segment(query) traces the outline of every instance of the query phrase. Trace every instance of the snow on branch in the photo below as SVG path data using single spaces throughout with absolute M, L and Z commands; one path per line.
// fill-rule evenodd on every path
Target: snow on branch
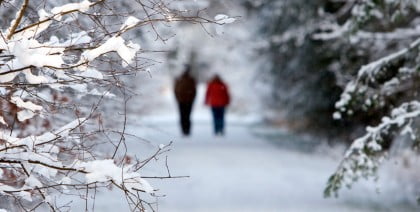
M 125 68 L 127 65 L 132 63 L 137 51 L 140 50 L 140 46 L 137 44 L 132 43 L 131 41 L 126 44 L 125 45 L 125 41 L 122 37 L 118 36 L 114 36 L 107 40 L 105 43 L 94 49 L 85 51 L 82 55 L 83 61 L 82 59 L 82 63 L 89 61 L 92 61 L 101 55 L 106 53 L 115 51 L 124 61 L 122 64 Z
M 16 20 L 12 21 L 12 26 L 13 31 L 9 30 L 8 40 L 13 39 L 19 39 L 23 37 L 27 38 L 34 37 L 49 27 L 53 20 L 59 21 L 63 15 L 75 12 L 85 12 L 92 6 L 104 0 L 101 0 L 95 3 L 92 3 L 87 0 L 79 3 L 71 3 L 61 6 L 53 8 L 49 14 L 43 9 L 38 12 L 39 18 L 39 22 L 34 23 L 17 30 L 16 29 L 19 23 L 18 21 L 20 16 L 18 16 Z M 22 7 L 23 10 L 25 3 Z
M 132 193 L 136 193 L 136 191 L 142 191 L 148 193 L 153 193 L 154 190 L 150 184 L 146 180 L 142 179 L 138 172 L 133 171 L 133 166 L 119 167 L 115 165 L 113 160 L 107 159 L 109 160 L 98 160 L 86 162 L 81 162 L 74 164 L 79 170 L 83 170 L 87 173 L 85 176 L 86 183 L 105 182 L 109 182 L 111 181 L 126 189 Z
M 0 124 L 1 124 L 7 127 L 8 125 L 5 121 L 3 116 L 0 116 Z
M 17 113 L 18 120 L 21 121 L 21 122 L 31 118 L 35 115 L 35 112 L 40 111 L 44 108 L 43 107 L 39 105 L 37 105 L 29 101 L 26 102 L 21 99 L 20 97 L 15 96 L 13 97 L 12 97 L 10 102 L 14 104 L 18 107 L 24 109 Z
M 214 19 L 215 20 L 217 24 L 230 24 L 236 21 L 236 19 L 228 16 L 224 14 L 219 14 L 215 16 Z
M 356 3 L 352 2 L 343 7 L 344 11 L 349 11 L 347 7 L 351 7 L 350 17 L 344 24 L 339 25 L 337 20 L 331 20 L 325 21 L 319 24 L 319 32 L 313 34 L 311 38 L 318 40 L 330 40 L 335 39 L 348 38 L 354 42 L 363 39 L 408 39 L 420 35 L 420 29 L 418 23 L 413 22 L 414 26 L 413 28 L 401 29 L 397 29 L 392 31 L 376 32 L 370 32 L 362 29 L 367 23 L 373 19 L 384 19 L 386 11 L 381 11 L 388 7 L 388 11 L 392 11 L 390 15 L 392 20 L 397 18 L 394 18 L 408 13 L 406 12 L 411 9 L 420 13 L 420 3 L 416 0 L 394 1 L 384 1 L 363 0 Z
M 0 131 L 0 139 L 4 141 L 5 143 L 1 145 L 4 149 L 5 148 L 9 149 L 14 147 L 15 146 L 20 147 L 23 145 L 27 146 L 28 148 L 32 148 L 37 145 L 42 144 L 48 143 L 57 139 L 68 136 L 71 131 L 75 129 L 87 120 L 87 118 L 79 118 L 54 131 L 55 132 L 47 132 L 39 136 L 31 136 L 23 138 L 18 138 L 9 136 L 6 132 L 2 131 Z
M 351 110 L 351 105 L 354 99 L 359 95 L 366 91 L 369 84 L 373 84 L 377 83 L 377 77 L 380 76 L 380 73 L 385 71 L 384 67 L 400 59 L 413 51 L 417 52 L 420 46 L 420 38 L 413 42 L 406 48 L 370 63 L 361 67 L 361 68 L 358 72 L 356 79 L 349 82 L 341 95 L 340 100 L 336 102 L 335 107 L 337 108 L 337 112 L 333 115 L 335 119 L 340 119 L 343 113 L 346 113 Z M 351 113 L 347 115 L 352 115 Z
M 363 40 L 401 40 L 413 38 L 420 36 L 420 25 L 416 25 L 415 27 L 409 28 L 398 28 L 393 31 L 389 32 L 372 32 L 361 30 L 357 30 L 357 32 L 352 33 L 352 21 L 348 21 L 343 25 L 341 26 L 335 23 L 323 23 L 318 26 L 318 29 L 322 30 L 322 32 L 312 34 L 312 38 L 316 40 L 328 41 L 329 40 L 340 39 L 344 37 L 348 37 L 352 42 Z
M 355 35 L 351 35 L 351 39 L 355 40 L 364 39 L 385 40 L 400 40 L 414 38 L 420 36 L 420 25 L 410 28 L 400 28 L 393 30 L 395 31 L 387 32 L 374 32 L 358 31 Z
M 315 33 L 312 36 L 313 39 L 318 40 L 323 40 L 325 41 L 340 38 L 347 35 L 351 30 L 352 28 L 353 23 L 351 21 L 347 21 L 343 26 L 341 26 L 335 23 L 323 23 L 319 25 L 319 29 L 320 29 L 327 32 L 323 32 Z
M 411 101 L 403 104 L 399 107 L 393 110 L 390 117 L 384 117 L 379 125 L 375 127 L 366 127 L 367 134 L 355 140 L 347 151 L 343 160 L 334 174 L 329 178 L 327 187 L 324 192 L 325 196 L 337 195 L 339 189 L 345 186 L 349 187 L 360 178 L 376 177 L 377 171 L 379 166 L 386 156 L 386 150 L 383 146 L 389 146 L 394 132 L 398 131 L 402 134 L 409 134 L 413 141 L 417 139 L 412 126 L 413 120 L 420 117 L 420 101 Z
M 359 82 L 361 80 L 368 79 L 374 82 L 375 82 L 375 77 L 383 66 L 392 62 L 400 58 L 408 53 L 412 50 L 414 50 L 420 46 L 420 38 L 418 39 L 412 43 L 406 48 L 387 56 L 363 66 L 362 67 L 358 72 L 358 78 Z
M 51 13 L 55 15 L 60 14 L 66 13 L 70 11 L 77 11 L 84 12 L 88 11 L 88 10 L 93 3 L 88 0 L 85 0 L 79 3 L 70 3 L 62 6 L 56 7 L 51 10 Z

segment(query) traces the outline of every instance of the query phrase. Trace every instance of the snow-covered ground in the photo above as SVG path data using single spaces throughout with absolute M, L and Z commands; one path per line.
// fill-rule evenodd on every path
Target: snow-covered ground
M 212 133 L 211 122 L 202 114 L 195 117 L 191 138 L 181 136 L 175 115 L 130 120 L 128 132 L 139 137 L 128 139 L 128 152 L 136 153 L 145 157 L 155 151 L 159 144 L 167 144 L 173 140 L 172 150 L 143 169 L 143 176 L 167 176 L 165 165 L 165 156 L 168 155 L 168 164 L 172 176 L 189 176 L 188 178 L 156 180 L 148 180 L 158 190 L 157 195 L 162 197 L 150 199 L 158 202 L 158 211 L 227 211 L 385 211 L 419 211 L 407 199 L 407 195 L 404 188 L 391 177 L 386 176 L 379 181 L 383 193 L 377 193 L 377 188 L 373 183 L 363 182 L 350 190 L 343 190 L 339 199 L 324 199 L 322 193 L 329 176 L 338 165 L 340 154 L 342 150 L 321 148 L 310 152 L 292 148 L 286 148 L 283 144 L 291 141 L 299 143 L 307 143 L 308 138 L 304 138 L 290 133 L 285 130 L 272 129 L 252 124 L 242 124 L 238 121 L 239 117 L 230 116 L 227 125 L 227 134 L 223 137 L 215 137 Z M 117 190 L 108 192 L 99 192 L 96 197 L 95 211 L 129 211 L 125 199 L 118 197 Z M 85 203 L 72 207 L 72 211 L 82 211 Z M 273 134 L 275 132 L 276 136 L 264 137 L 263 134 Z

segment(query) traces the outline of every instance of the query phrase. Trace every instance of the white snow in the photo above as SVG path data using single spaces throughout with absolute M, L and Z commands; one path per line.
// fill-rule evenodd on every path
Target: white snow
M 39 76 L 33 75 L 30 69 L 25 69 L 23 72 L 28 83 L 33 84 L 37 84 L 48 83 L 49 81 L 46 77 L 42 76 Z
M 113 160 L 109 159 L 110 160 L 98 160 L 87 162 L 83 162 L 76 165 L 77 168 L 84 170 L 89 173 L 85 175 L 86 183 L 103 182 L 107 182 L 111 180 L 116 183 L 122 186 L 125 186 L 129 191 L 133 192 L 136 190 L 144 191 L 148 193 L 153 193 L 153 189 L 149 183 L 145 180 L 141 178 L 140 174 L 137 172 L 130 172 L 130 167 L 122 168 L 115 165 Z
M 72 3 L 66 4 L 62 6 L 56 7 L 51 10 L 52 13 L 56 15 L 62 13 L 74 10 L 78 10 L 82 12 L 86 12 L 93 3 L 87 0 L 82 1 L 84 2 L 76 3 Z M 61 18 L 60 14 L 59 16 L 54 17 L 58 20 L 62 19 Z
M 338 120 L 342 118 L 341 115 L 342 114 L 338 112 L 334 112 L 333 115 L 333 119 Z
M 124 24 L 121 26 L 120 30 L 124 30 L 134 27 L 138 22 L 139 24 L 140 20 L 133 16 L 129 16 L 126 20 Z
M 5 121 L 3 116 L 0 116 L 0 124 L 2 124 L 6 126 L 8 126 L 8 125 Z
M 23 111 L 19 111 L 17 114 L 18 120 L 21 122 L 25 121 L 32 118 L 36 115 L 33 111 L 29 110 L 21 110 Z
M 315 39 L 320 40 L 328 40 L 335 39 L 339 38 L 343 36 L 350 31 L 353 23 L 349 21 L 348 21 L 342 26 L 340 26 L 336 24 L 326 23 L 323 26 L 321 23 L 321 29 L 329 29 L 332 31 L 330 32 L 325 32 L 327 33 L 322 32 L 320 33 L 316 33 L 313 35 L 311 36 Z
M 222 14 L 219 14 L 215 16 L 214 19 L 215 20 L 217 24 L 229 24 L 234 22 L 237 20 L 234 18 L 232 18 L 226 15 Z
M 86 61 L 92 61 L 96 58 L 103 54 L 114 51 L 117 52 L 120 57 L 124 60 L 122 64 L 124 67 L 132 63 L 137 51 L 140 49 L 140 46 L 129 41 L 128 44 L 125 44 L 125 40 L 122 37 L 118 36 L 114 36 L 107 40 L 105 43 L 94 49 L 85 51 L 82 55 L 83 59 L 84 57 Z
M 4 74 L 0 75 L 0 82 L 3 83 L 11 81 L 19 74 L 18 72 L 14 72 L 12 73 Z M 4 71 L 0 69 L 0 73 Z
M 26 145 L 30 148 L 32 146 L 49 141 L 50 141 L 57 138 L 58 137 L 63 137 L 68 135 L 72 129 L 73 129 L 83 122 L 86 121 L 86 118 L 79 118 L 54 131 L 55 132 L 47 132 L 39 136 L 30 136 L 23 138 L 19 138 L 13 137 L 9 135 L 2 130 L 0 130 L 0 139 L 4 140 L 12 144 L 13 145 Z
M 64 52 L 64 48 L 54 48 L 46 47 L 34 39 L 27 39 L 23 38 L 23 39 L 17 41 L 9 42 L 7 48 L 10 53 L 16 57 L 12 60 L 8 61 L 5 66 L 0 66 L 0 72 L 5 72 L 9 70 L 25 68 L 30 66 L 41 67 L 47 66 L 60 67 L 64 63 L 60 55 Z M 1 81 L 5 82 L 9 79 L 9 81 L 15 77 L 11 74 L 6 80 L 3 75 Z M 38 81 L 40 79 L 34 79 L 33 77 L 29 77 L 29 80 L 34 80 Z
M 121 178 L 121 168 L 117 167 L 114 163 L 113 160 L 100 160 L 96 161 L 92 161 L 83 164 L 79 167 L 88 172 L 89 172 L 86 176 L 86 181 L 87 183 L 98 182 L 104 182 L 108 181 L 112 179 L 116 179 L 120 180 Z
M 29 101 L 23 101 L 20 97 L 16 96 L 14 96 L 11 98 L 11 102 L 17 106 L 17 107 L 27 109 L 33 111 L 38 111 L 43 109 L 42 106 L 38 105 L 35 104 Z

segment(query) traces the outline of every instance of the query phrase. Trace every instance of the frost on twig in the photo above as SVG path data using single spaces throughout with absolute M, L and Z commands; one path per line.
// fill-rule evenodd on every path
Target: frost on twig
M 3 8 L 4 4 L 0 3 L 0 15 L 14 19 L 0 28 L 0 198 L 10 200 L 4 207 L 12 208 L 16 206 L 17 210 L 28 211 L 48 208 L 52 211 L 61 210 L 57 200 L 59 194 L 79 196 L 86 201 L 86 206 L 90 196 L 80 194 L 106 187 L 113 187 L 121 190 L 132 210 L 137 211 L 153 210 L 153 203 L 145 200 L 154 199 L 155 190 L 146 179 L 154 178 L 161 179 L 175 177 L 169 176 L 143 177 L 142 168 L 168 150 L 169 145 L 158 146 L 156 154 L 139 157 L 128 155 L 126 142 L 127 108 L 128 101 L 133 93 L 126 84 L 136 73 L 145 69 L 138 42 L 133 40 L 134 31 L 146 26 L 154 27 L 159 21 L 169 26 L 172 22 L 217 23 L 213 20 L 197 16 L 182 16 L 183 12 L 167 9 L 165 2 L 130 0 L 124 2 L 99 0 L 82 0 L 78 1 L 46 1 L 41 4 L 36 1 L 8 1 L 8 5 L 17 10 Z M 124 119 L 123 124 L 118 120 L 106 121 L 115 112 Z M 113 97 L 114 104 L 101 104 Z M 110 149 L 112 156 L 105 149 Z M 225 21 L 232 22 L 228 17 Z

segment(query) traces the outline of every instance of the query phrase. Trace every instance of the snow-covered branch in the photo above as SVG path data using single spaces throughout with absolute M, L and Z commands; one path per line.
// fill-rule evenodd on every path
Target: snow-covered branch
M 334 174 L 330 178 L 325 193 L 326 196 L 337 195 L 338 190 L 344 186 L 350 187 L 352 184 L 360 178 L 376 177 L 378 167 L 385 158 L 387 150 L 383 146 L 389 146 L 396 131 L 403 135 L 407 133 L 414 142 L 417 139 L 415 129 L 412 125 L 414 120 L 420 117 L 420 101 L 412 101 L 401 105 L 401 106 L 393 110 L 390 117 L 383 117 L 381 122 L 378 126 L 366 128 L 367 133 L 363 136 L 355 140 L 347 151 L 343 160 Z
M 343 27 L 337 24 L 328 24 L 324 26 L 325 30 L 313 37 L 322 40 L 335 39 L 347 41 L 356 48 L 363 46 L 368 49 L 367 58 L 375 57 L 375 60 L 362 66 L 344 88 L 339 100 L 335 104 L 336 111 L 332 117 L 337 120 L 350 120 L 364 116 L 380 117 L 380 123 L 374 127 L 367 127 L 365 134 L 352 142 L 336 172 L 330 178 L 325 192 L 325 196 L 337 195 L 339 189 L 345 186 L 349 187 L 356 181 L 361 178 L 377 177 L 377 171 L 381 163 L 385 158 L 395 137 L 408 134 L 410 139 L 414 141 L 418 140 L 417 133 L 419 128 L 417 120 L 420 116 L 420 103 L 416 93 L 418 89 L 418 81 L 420 74 L 419 52 L 420 48 L 420 32 L 418 22 L 412 15 L 420 12 L 420 5 L 418 0 L 398 1 L 381 1 L 363 0 L 355 4 L 352 10 L 351 16 Z M 396 16 L 402 17 L 407 25 L 400 29 L 395 22 Z M 390 113 L 389 117 L 382 115 Z M 376 55 L 387 55 L 380 57 Z M 378 119 L 373 123 L 378 123 Z
M 395 72 L 394 76 L 398 73 L 393 70 L 387 70 L 385 66 L 389 65 L 413 52 L 418 52 L 420 44 L 420 38 L 413 42 L 406 48 L 370 63 L 361 67 L 361 68 L 358 72 L 356 79 L 348 83 L 341 95 L 340 100 L 336 104 L 337 111 L 334 115 L 335 119 L 340 119 L 342 116 L 342 114 L 348 113 L 349 110 L 352 110 L 352 102 L 354 102 L 358 95 L 363 94 L 368 88 L 369 84 L 373 84 L 378 83 L 378 77 L 380 77 L 381 72 Z M 402 69 L 403 71 L 406 69 Z
M 385 39 L 389 40 L 396 39 L 409 39 L 418 36 L 420 33 L 418 22 L 413 21 L 411 28 L 390 30 L 379 32 L 369 30 L 367 31 L 363 29 L 372 19 L 384 19 L 386 13 L 390 12 L 389 16 L 392 17 L 391 23 L 397 16 L 401 16 L 408 13 L 409 10 L 420 11 L 420 5 L 417 0 L 395 1 L 381 1 L 377 2 L 370 0 L 364 0 L 362 1 L 350 1 L 342 7 L 335 19 L 337 19 L 343 15 L 343 13 L 350 13 L 350 17 L 344 24 L 340 25 L 337 20 L 330 20 L 322 22 L 319 26 L 320 32 L 314 33 L 312 37 L 317 40 L 325 40 L 323 41 L 334 39 L 348 38 L 354 41 L 357 41 L 361 39 Z
M 108 98 L 115 98 L 118 102 L 122 96 L 125 105 L 130 97 L 130 92 L 125 85 L 123 78 L 144 70 L 139 43 L 131 40 L 136 30 L 159 23 L 183 22 L 205 24 L 225 24 L 233 22 L 232 18 L 226 16 L 220 17 L 216 20 L 198 16 L 184 16 L 185 11 L 170 10 L 160 1 L 155 2 L 134 0 L 125 2 L 98 0 L 66 1 L 62 3 L 47 0 L 43 5 L 26 0 L 10 2 L 16 9 L 8 26 L 0 26 L 0 172 L 3 179 L 0 184 L 0 198 L 8 199 L 11 205 L 18 205 L 20 210 L 33 210 L 41 205 L 47 206 L 53 211 L 60 208 L 53 200 L 56 193 L 71 194 L 109 186 L 113 186 L 121 190 L 134 210 L 144 211 L 142 192 L 149 198 L 153 198 L 155 190 L 140 174 L 144 166 L 166 152 L 169 146 L 157 147 L 156 154 L 145 157 L 129 156 L 125 150 L 125 120 L 122 132 L 108 129 L 117 127 L 117 120 L 107 123 L 102 119 L 101 110 L 116 111 L 121 105 L 101 105 Z M 157 176 L 148 178 L 171 178 L 175 176 Z M 109 149 L 113 153 L 112 157 L 102 149 Z M 145 9 L 133 12 L 137 7 Z M 122 115 L 127 119 L 127 110 Z
M 16 19 L 12 22 L 10 29 L 8 31 L 7 39 L 11 39 L 11 38 L 15 32 L 15 31 L 20 23 L 24 15 L 24 14 L 29 2 L 29 0 L 25 0 L 22 5 L 20 10 L 17 14 L 17 15 Z

